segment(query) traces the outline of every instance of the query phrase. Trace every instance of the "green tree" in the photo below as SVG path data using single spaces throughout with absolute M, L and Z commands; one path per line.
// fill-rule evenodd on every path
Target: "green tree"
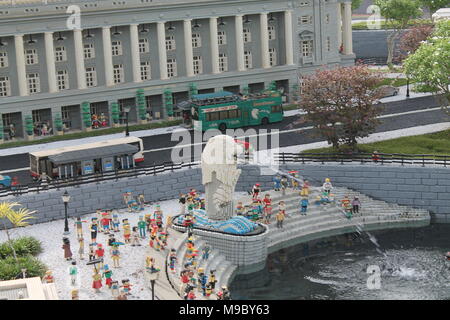
M 410 55 L 404 62 L 405 72 L 415 84 L 414 90 L 420 92 L 430 92 L 437 96 L 444 111 L 450 115 L 449 103 L 450 103 L 450 38 L 450 20 L 443 20 L 438 23 L 432 35 L 428 40 L 421 44 L 414 54 Z
M 396 38 L 398 37 L 402 30 L 406 28 L 413 18 L 415 19 L 421 16 L 422 12 L 420 8 L 420 3 L 416 0 L 375 0 L 374 4 L 380 7 L 380 14 L 386 19 L 385 28 L 390 30 L 387 40 L 388 51 L 387 64 L 391 66 L 394 55 L 394 47 Z
M 352 0 L 352 10 L 354 10 L 358 9 L 361 5 L 363 0 Z
M 28 225 L 28 220 L 34 218 L 33 215 L 36 211 L 30 211 L 26 208 L 21 208 L 15 209 L 21 205 L 16 202 L 0 202 L 0 220 L 2 223 L 7 236 L 7 241 L 13 253 L 14 259 L 18 262 L 17 254 L 12 241 L 9 229 L 7 228 L 6 221 L 7 219 L 15 228 L 20 227 L 24 227 Z
M 419 0 L 421 5 L 429 10 L 431 20 L 432 18 L 432 14 L 435 13 L 438 9 L 448 7 L 450 6 L 450 0 Z

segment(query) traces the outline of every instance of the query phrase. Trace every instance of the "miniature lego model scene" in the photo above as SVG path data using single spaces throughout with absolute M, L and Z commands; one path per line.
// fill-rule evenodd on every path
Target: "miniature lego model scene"
M 450 300 L 450 66 L 450 2 L 409 0 L 361 0 L 239 1 L 230 5 L 206 1 L 168 1 L 85 2 L 58 0 L 0 1 L 0 300 Z

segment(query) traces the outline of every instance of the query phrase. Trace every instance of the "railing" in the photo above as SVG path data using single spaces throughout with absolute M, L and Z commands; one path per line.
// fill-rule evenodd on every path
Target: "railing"
M 18 185 L 0 189 L 0 198 L 12 195 L 17 196 L 33 192 L 39 193 L 39 192 L 47 190 L 58 190 L 62 188 L 73 187 L 78 187 L 81 185 L 89 183 L 99 183 L 103 181 L 116 181 L 121 178 L 136 178 L 143 175 L 155 175 L 167 172 L 171 172 L 182 169 L 195 167 L 200 164 L 200 161 L 193 161 L 195 162 L 181 163 L 171 163 L 167 162 L 162 164 L 136 167 L 129 169 L 85 175 L 69 178 L 55 179 L 46 183 L 36 182 L 24 185 Z
M 319 163 L 323 164 L 328 163 L 337 163 L 341 164 L 348 163 L 357 163 L 361 164 L 374 163 L 382 165 L 387 164 L 397 164 L 402 166 L 407 165 L 419 165 L 423 167 L 427 165 L 437 165 L 445 167 L 450 164 L 450 155 L 409 154 L 395 154 L 379 153 L 375 154 L 369 153 L 352 153 L 348 154 L 332 153 L 278 153 L 276 156 L 276 160 L 281 163 L 288 163 L 292 162 L 303 163 Z

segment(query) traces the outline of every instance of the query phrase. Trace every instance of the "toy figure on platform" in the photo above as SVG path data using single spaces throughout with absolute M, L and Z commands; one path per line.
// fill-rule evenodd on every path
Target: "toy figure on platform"
M 291 185 L 293 190 L 297 190 L 299 188 L 298 175 L 298 171 L 289 171 L 288 173 L 292 176 L 291 181 Z
M 128 206 L 129 212 L 136 212 L 140 211 L 139 203 L 138 203 L 137 199 L 132 198 L 128 203 Z
M 169 234 L 169 230 L 168 230 L 172 225 L 173 217 L 169 215 L 168 215 L 166 219 L 166 224 L 164 229 L 166 234 L 167 234 L 168 237 Z
M 308 180 L 304 180 L 303 183 L 302 188 L 300 194 L 300 196 L 309 196 L 309 188 L 310 186 Z
M 278 206 L 278 212 L 282 212 L 282 214 L 286 215 L 286 206 L 284 201 L 279 201 Z
M 160 232 L 158 239 L 161 247 L 161 250 L 165 250 L 165 248 L 167 245 L 167 234 L 164 232 Z
M 140 209 L 142 212 L 145 208 L 145 199 L 144 194 L 139 194 L 138 198 L 138 202 L 140 207 Z
M 200 209 L 205 210 L 206 208 L 206 201 L 205 199 L 201 199 L 200 202 Z
M 183 222 L 183 226 L 187 228 L 188 230 L 192 230 L 194 225 L 194 218 L 191 211 L 189 211 L 185 216 Z
M 129 201 L 132 199 L 132 193 L 129 191 L 127 191 L 123 193 L 123 200 L 125 205 L 128 206 Z
M 95 247 L 94 249 L 95 243 L 90 243 L 89 246 L 89 261 L 91 261 L 95 259 Z
M 100 124 L 101 124 L 99 120 L 98 121 L 98 116 L 95 114 L 93 114 L 91 118 L 92 120 L 92 128 L 96 129 L 99 128 Z
M 45 275 L 42 279 L 42 282 L 45 283 L 54 283 L 54 277 L 52 276 L 52 272 L 51 270 L 47 270 L 45 273 Z
M 104 266 L 103 276 L 105 279 L 105 283 L 110 289 L 112 285 L 112 270 L 110 270 L 108 265 L 106 263 Z
M 124 219 L 122 220 L 123 234 L 125 242 L 126 243 L 130 243 L 131 229 L 131 227 L 128 221 L 128 219 Z
M 231 300 L 231 297 L 229 292 L 226 286 L 222 286 L 221 291 L 220 290 L 217 294 L 218 300 Z
M 205 245 L 202 249 L 202 259 L 204 260 L 208 260 L 210 252 L 210 248 L 209 245 Z
M 156 206 L 156 210 L 154 212 L 154 218 L 157 225 L 159 229 L 158 231 L 162 231 L 163 222 L 162 221 L 163 217 L 163 213 L 161 209 L 159 204 L 157 205 Z
M 75 222 L 74 225 L 76 229 L 77 236 L 78 238 L 82 238 L 83 236 L 83 232 L 82 223 L 87 221 L 83 221 L 82 222 L 81 217 L 77 217 Z
M 209 299 L 211 295 L 213 292 L 212 288 L 210 283 L 209 282 L 206 284 L 205 291 L 205 296 Z
M 63 239 L 63 243 L 62 248 L 64 251 L 64 258 L 68 261 L 72 260 L 72 254 L 70 246 L 70 240 L 68 238 L 64 237 Z
M 120 257 L 119 244 L 115 243 L 111 248 L 110 250 L 111 258 L 113 261 L 113 267 L 118 268 L 120 267 Z
M 146 236 L 146 222 L 145 222 L 143 217 L 141 216 L 140 215 L 139 220 L 137 225 L 139 229 L 139 234 L 141 238 L 145 238 Z
M 98 230 L 97 217 L 96 219 L 95 217 L 91 219 L 90 231 L 91 233 L 91 242 L 96 243 L 96 241 Z
M 79 251 L 78 249 L 79 258 L 80 260 L 84 260 L 84 239 L 83 237 L 79 237 L 78 239 L 79 245 Z
M 245 208 L 242 203 L 243 202 L 238 202 L 236 208 L 236 215 L 240 216 L 244 215 Z
M 266 194 L 264 200 L 263 198 L 264 206 L 264 216 L 265 216 L 267 221 L 270 222 L 271 217 L 272 213 L 272 201 L 270 197 L 270 194 Z
M 197 198 L 197 194 L 196 189 L 192 188 L 191 187 L 189 194 L 189 196 L 193 198 L 193 199 Z
M 256 221 L 261 217 L 260 214 L 260 205 L 258 199 L 253 199 L 252 203 L 252 207 L 250 219 L 254 221 Z
M 103 244 L 97 244 L 97 250 L 95 251 L 95 255 L 96 259 L 101 259 L 102 261 L 101 263 L 100 261 L 101 268 L 103 267 L 103 263 L 104 253 L 105 251 L 102 245 Z
M 107 127 L 107 120 L 105 114 L 102 112 L 100 115 L 100 120 L 99 118 L 102 127 Z
M 169 267 L 172 273 L 173 272 L 174 274 L 175 270 L 175 264 L 177 260 L 176 251 L 176 250 L 172 248 L 169 257 Z
M 108 237 L 108 246 L 110 247 L 112 246 L 115 241 L 116 243 L 115 235 L 113 234 L 109 234 Z
M 203 292 L 203 296 L 206 296 L 206 285 L 208 281 L 208 276 L 205 274 L 204 269 L 205 268 L 199 268 L 198 271 L 198 287 L 201 288 L 202 292 Z
M 281 187 L 282 195 L 283 197 L 286 193 L 286 190 L 288 186 L 288 181 L 287 177 L 283 175 L 281 179 Z
M 309 201 L 307 197 L 302 197 L 301 201 L 300 202 L 301 209 L 300 212 L 301 215 L 306 215 L 307 210 L 309 203 Z
M 92 288 L 94 288 L 97 294 L 98 293 L 99 293 L 102 286 L 102 277 L 99 273 L 99 272 L 95 267 L 94 269 L 94 275 L 92 276 L 93 280 Z
M 98 209 L 96 211 L 96 217 L 97 215 L 95 222 L 97 224 L 97 228 L 98 232 L 103 232 L 102 225 L 103 214 L 102 210 Z
M 214 292 L 216 283 L 217 282 L 215 274 L 215 270 L 210 270 L 210 274 L 208 282 L 211 287 L 212 292 Z
M 71 286 L 75 286 L 77 281 L 78 271 L 78 267 L 77 269 L 76 262 L 74 261 L 72 261 L 72 265 L 69 269 L 69 273 L 71 280 Z
M 283 223 L 285 216 L 280 210 L 276 216 L 277 226 L 277 228 L 283 228 Z
M 361 203 L 358 197 L 354 197 L 354 199 L 352 201 L 352 210 L 353 214 L 358 213 L 359 215 L 359 211 L 361 204 Z
M 140 237 L 138 231 L 138 227 L 133 227 L 132 229 L 131 242 L 131 246 L 141 246 L 140 241 L 139 242 Z
M 117 299 L 118 298 L 120 294 L 119 293 L 120 287 L 118 281 L 112 281 L 111 284 L 111 292 L 113 299 Z
M 253 186 L 252 190 L 251 195 L 252 193 L 252 199 L 257 199 L 259 195 L 259 194 L 261 191 L 260 185 L 261 184 L 257 183 Z
M 281 187 L 281 179 L 280 175 L 277 174 L 274 178 L 273 176 L 274 190 L 276 191 L 280 191 Z
M 74 300 L 79 300 L 79 291 L 78 289 L 74 289 L 72 290 L 71 291 L 71 299 Z
M 103 233 L 108 234 L 109 234 L 110 222 L 110 218 L 109 218 L 107 213 L 103 213 L 103 218 L 102 216 L 101 222 Z
M 341 201 L 341 206 L 344 208 L 348 207 L 348 206 L 350 203 L 351 202 L 347 194 Z
M 125 279 L 123 280 L 122 281 L 122 289 L 126 295 L 131 295 L 131 285 L 129 279 Z
M 118 232 L 120 231 L 119 229 L 120 223 L 119 218 L 117 213 L 115 213 L 112 215 L 112 219 L 113 227 L 114 232 Z
M 186 195 L 184 194 L 180 194 L 179 200 L 180 208 L 180 214 L 185 214 L 186 202 Z
M 326 178 L 324 183 L 322 187 L 323 192 L 328 194 L 328 196 L 331 192 L 332 188 L 333 188 L 329 178 Z

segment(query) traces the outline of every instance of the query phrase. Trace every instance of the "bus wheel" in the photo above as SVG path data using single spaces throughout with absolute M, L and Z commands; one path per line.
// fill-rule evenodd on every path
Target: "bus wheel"
M 270 122 L 269 121 L 267 117 L 263 117 L 265 118 L 262 118 L 261 123 L 262 125 L 266 125 Z
M 221 123 L 219 126 L 219 130 L 223 133 L 226 131 L 227 127 L 225 123 Z

